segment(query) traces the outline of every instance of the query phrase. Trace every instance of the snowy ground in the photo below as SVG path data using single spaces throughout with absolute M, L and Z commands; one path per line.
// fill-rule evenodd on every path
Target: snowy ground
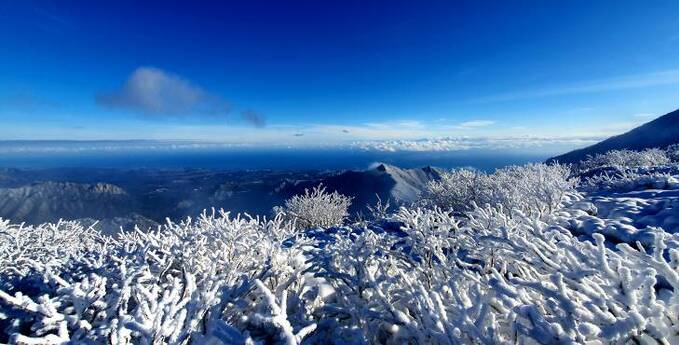
M 565 209 L 568 227 L 574 234 L 586 234 L 599 233 L 604 234 L 609 241 L 616 243 L 624 242 L 633 245 L 637 240 L 644 244 L 649 244 L 652 240 L 648 229 L 654 227 L 661 228 L 665 231 L 672 234 L 679 232 L 679 173 L 676 168 L 657 168 L 639 172 L 635 172 L 629 176 L 614 178 L 594 188 L 587 186 L 582 190 L 586 200 L 571 206 L 584 212 L 569 212 L 569 206 Z

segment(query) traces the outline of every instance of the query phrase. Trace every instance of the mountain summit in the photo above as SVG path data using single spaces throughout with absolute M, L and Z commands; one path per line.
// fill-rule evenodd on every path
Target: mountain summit
M 573 163 L 577 162 L 583 159 L 588 155 L 592 155 L 606 152 L 610 150 L 622 149 L 641 150 L 649 148 L 661 148 L 672 144 L 679 143 L 679 110 L 675 110 L 654 120 L 633 129 L 627 132 L 607 139 L 599 143 L 558 156 L 549 159 L 548 162 Z

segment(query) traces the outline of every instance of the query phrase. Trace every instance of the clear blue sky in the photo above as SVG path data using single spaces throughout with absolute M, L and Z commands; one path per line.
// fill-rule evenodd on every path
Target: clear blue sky
M 284 144 L 440 137 L 536 136 L 553 137 L 603 136 L 617 133 L 679 107 L 679 1 L 439 1 L 355 1 L 237 1 L 212 4 L 206 2 L 0 1 L 0 139 L 195 139 L 216 141 Z

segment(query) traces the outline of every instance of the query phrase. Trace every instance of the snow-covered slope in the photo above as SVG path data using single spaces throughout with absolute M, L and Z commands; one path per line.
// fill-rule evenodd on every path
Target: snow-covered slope
M 625 190 L 616 190 L 594 191 L 585 193 L 585 198 L 572 207 L 585 212 L 571 212 L 569 208 L 564 209 L 567 213 L 559 220 L 561 225 L 575 235 L 581 235 L 589 238 L 596 233 L 602 234 L 610 243 L 626 243 L 633 246 L 638 242 L 646 246 L 652 246 L 658 228 L 670 234 L 679 234 L 679 170 L 673 175 L 658 175 L 648 178 L 642 183 L 628 182 L 634 186 Z
M 34 224 L 55 221 L 55 216 L 65 219 L 73 219 L 90 217 L 98 219 L 124 215 L 130 212 L 134 207 L 132 200 L 126 192 L 116 185 L 104 183 L 86 184 L 62 182 L 44 182 L 13 188 L 0 188 L 0 217 L 22 220 Z
M 628 149 L 633 150 L 640 150 L 648 148 L 663 148 L 672 144 L 679 143 L 679 110 L 676 110 L 622 134 L 609 138 L 599 143 L 558 156 L 549 159 L 549 162 L 556 161 L 563 163 L 574 163 L 584 159 L 589 155 L 599 154 L 612 150 Z

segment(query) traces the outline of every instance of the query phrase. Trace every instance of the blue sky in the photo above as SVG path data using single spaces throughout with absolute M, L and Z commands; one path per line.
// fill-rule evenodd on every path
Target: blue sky
M 381 1 L 247 1 L 212 3 L 138 2 L 0 1 L 0 139 L 190 139 L 235 143 L 299 145 L 450 137 L 483 138 L 539 137 L 561 139 L 601 137 L 618 133 L 679 107 L 679 1 L 575 1 L 567 2 L 527 1 Z

